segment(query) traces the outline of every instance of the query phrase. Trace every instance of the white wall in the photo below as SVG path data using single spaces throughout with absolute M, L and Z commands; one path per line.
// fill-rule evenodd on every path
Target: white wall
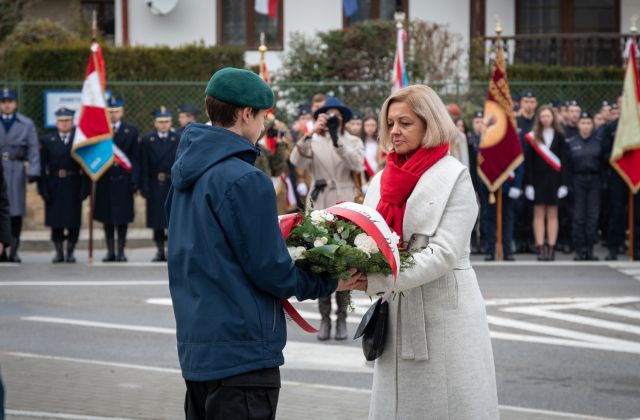
M 216 0 L 179 0 L 177 5 L 168 15 L 156 16 L 149 11 L 145 0 L 128 0 L 129 12 L 129 40 L 131 45 L 160 45 L 177 46 L 195 43 L 202 41 L 207 45 L 213 45 L 216 41 Z M 117 23 L 121 25 L 121 20 Z
M 620 27 L 621 33 L 628 33 L 631 25 L 631 21 L 630 20 L 633 15 L 638 15 L 639 19 L 640 17 L 640 1 L 636 0 L 621 0 L 620 11 Z M 636 24 L 636 26 L 640 28 L 640 19 Z
M 123 37 L 122 14 L 122 0 L 115 0 L 114 6 L 115 10 L 115 46 L 123 46 Z
M 283 13 L 284 19 L 284 25 L 283 29 L 284 37 L 284 47 L 288 46 L 291 32 L 299 32 L 311 36 L 320 31 L 324 31 L 342 28 L 342 0 L 326 0 L 322 1 L 314 0 L 283 0 L 284 9 Z M 275 70 L 281 67 L 283 58 L 283 51 L 268 51 L 266 59 L 268 68 L 270 73 Z M 260 56 L 258 51 L 247 51 L 245 54 L 245 60 L 248 66 L 255 65 L 259 63 Z

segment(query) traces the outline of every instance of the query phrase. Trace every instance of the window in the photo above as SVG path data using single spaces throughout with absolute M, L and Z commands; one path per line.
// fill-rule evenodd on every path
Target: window
M 516 4 L 517 14 L 517 34 L 577 33 L 618 33 L 619 29 L 620 0 L 517 0 Z
M 278 4 L 277 17 L 273 18 L 255 12 L 255 0 L 218 0 L 217 18 L 218 24 L 218 45 L 229 45 L 244 46 L 250 49 L 258 49 L 260 42 L 260 32 L 265 33 L 267 47 L 270 49 L 283 49 L 283 25 L 282 21 L 283 13 L 283 0 L 279 0 Z
M 376 19 L 393 20 L 395 12 L 400 11 L 408 12 L 408 0 L 357 0 L 358 9 L 351 17 L 344 16 L 344 10 L 343 13 L 343 26 L 347 27 L 355 25 L 365 20 Z
M 81 1 L 83 17 L 91 28 L 93 11 L 96 10 L 97 22 L 97 26 L 99 33 L 103 35 L 106 40 L 113 42 L 115 37 L 115 11 L 114 0 L 83 0 Z

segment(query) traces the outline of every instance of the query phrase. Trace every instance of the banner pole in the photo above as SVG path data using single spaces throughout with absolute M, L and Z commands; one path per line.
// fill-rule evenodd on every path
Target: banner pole
M 497 235 L 496 248 L 496 260 L 501 261 L 503 256 L 502 247 L 503 249 L 502 232 L 502 186 L 496 192 L 497 196 L 496 213 Z
M 93 225 L 94 211 L 95 189 L 95 181 L 91 181 L 90 205 L 89 220 L 89 233 L 88 260 L 90 265 L 93 264 Z
M 634 196 L 633 191 L 629 188 L 629 204 L 628 208 L 629 212 L 628 220 L 629 228 L 629 256 L 632 261 L 634 257 L 634 250 L 635 246 L 634 241 Z

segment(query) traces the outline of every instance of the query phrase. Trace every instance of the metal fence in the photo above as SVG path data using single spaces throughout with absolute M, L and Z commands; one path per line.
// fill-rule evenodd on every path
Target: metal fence
M 153 126 L 152 111 L 163 105 L 175 111 L 178 106 L 185 103 L 203 107 L 203 92 L 207 81 L 188 82 L 178 81 L 125 81 L 127 82 L 108 82 L 108 90 L 115 95 L 125 99 L 126 118 L 140 127 L 142 132 L 151 130 Z M 364 81 L 360 82 L 330 81 L 321 82 L 275 82 L 273 87 L 278 99 L 277 105 L 279 118 L 288 121 L 299 103 L 309 102 L 314 93 L 321 93 L 338 96 L 347 105 L 364 113 L 376 113 L 390 92 L 390 84 L 385 81 Z M 596 111 L 603 100 L 614 101 L 621 92 L 623 81 L 557 82 L 526 82 L 518 81 L 510 83 L 511 93 L 518 94 L 525 89 L 533 89 L 540 103 L 547 103 L 557 99 L 577 99 L 585 110 Z M 1 86 L 8 85 L 17 89 L 19 97 L 19 110 L 34 120 L 40 132 L 45 131 L 45 92 L 49 90 L 80 90 L 82 85 L 80 81 L 61 82 L 57 81 L 22 81 L 10 83 L 1 82 Z M 429 83 L 441 96 L 444 102 L 454 102 L 459 105 L 465 117 L 470 117 L 475 110 L 482 108 L 486 95 L 488 83 L 457 80 L 448 82 Z M 204 123 L 206 119 L 203 113 L 198 119 Z M 177 116 L 174 111 L 174 121 L 177 125 Z

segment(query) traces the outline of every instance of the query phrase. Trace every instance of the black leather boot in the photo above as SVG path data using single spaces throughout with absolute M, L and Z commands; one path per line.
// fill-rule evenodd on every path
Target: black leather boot
M 543 246 L 536 246 L 537 260 L 538 261 L 544 261 L 544 250 Z
M 105 240 L 107 248 L 107 253 L 105 257 L 104 257 L 102 261 L 105 262 L 112 262 L 116 261 L 115 250 L 115 242 L 113 238 L 105 238 Z
M 74 254 L 76 243 L 74 242 L 67 241 L 67 247 L 66 252 L 67 250 L 65 261 L 68 263 L 75 263 L 76 261 Z
M 121 262 L 126 262 L 128 261 L 125 254 L 124 250 L 126 243 L 126 239 L 124 238 L 118 238 L 118 247 L 117 252 L 116 261 Z
M 573 259 L 575 261 L 585 261 L 586 257 L 586 252 L 584 248 L 580 246 L 575 248 L 575 255 Z
M 549 245 L 548 248 L 548 256 L 547 261 L 555 261 L 555 245 Z
M 156 254 L 152 260 L 152 262 L 165 262 L 167 261 L 164 247 L 164 241 L 156 241 L 156 244 L 157 250 Z
M 21 260 L 18 255 L 18 250 L 20 242 L 20 239 L 17 237 L 12 237 L 11 239 L 10 248 L 10 252 L 8 257 L 8 261 L 11 262 L 17 263 L 21 263 Z
M 65 261 L 64 259 L 63 246 L 63 242 L 54 242 L 55 251 L 55 255 L 53 259 L 52 258 L 52 263 L 61 263 Z
M 598 257 L 594 255 L 593 250 L 593 245 L 589 245 L 591 246 L 586 247 L 585 260 L 588 261 L 598 261 L 599 259 Z
M 618 259 L 617 254 L 617 247 L 610 247 L 607 255 L 605 258 L 606 261 L 615 261 Z

